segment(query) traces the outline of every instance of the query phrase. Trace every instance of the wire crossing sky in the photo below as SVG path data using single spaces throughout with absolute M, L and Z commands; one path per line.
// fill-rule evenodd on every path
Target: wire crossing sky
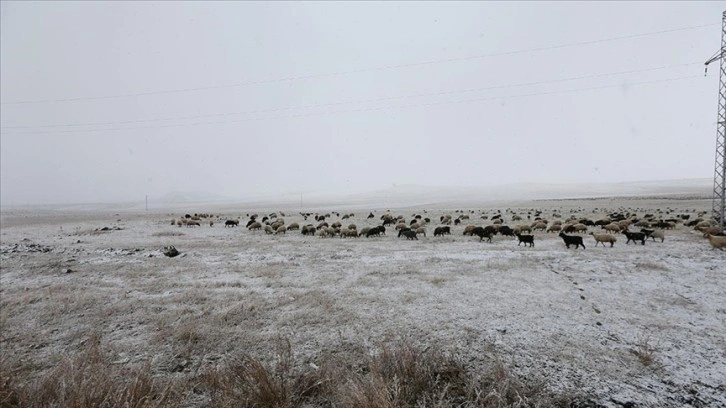
M 1 2 L 0 8 L 0 204 L 138 201 L 180 191 L 247 199 L 262 194 L 363 192 L 407 184 L 431 188 L 438 186 L 492 186 L 511 183 L 591 183 L 712 177 L 718 73 L 704 74 L 702 63 L 718 48 L 722 5 L 716 2 L 66 2 Z

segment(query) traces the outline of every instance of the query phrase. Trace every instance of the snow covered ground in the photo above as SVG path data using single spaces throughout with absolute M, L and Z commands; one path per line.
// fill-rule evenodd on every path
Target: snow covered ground
M 551 222 L 553 212 L 598 220 L 611 210 L 630 210 L 642 215 L 662 210 L 662 218 L 708 210 L 709 200 L 613 199 L 556 200 L 459 206 L 390 208 L 391 215 L 431 217 L 427 236 L 415 241 L 398 238 L 391 227 L 385 237 L 349 239 L 303 236 L 298 230 L 275 236 L 244 228 L 248 214 L 285 211 L 285 223 L 309 224 L 292 205 L 200 207 L 159 211 L 96 209 L 13 209 L 2 212 L 0 310 L 1 347 L 3 354 L 23 361 L 30 377 L 51 368 L 61 356 L 76 351 L 93 332 L 118 354 L 119 364 L 133 364 L 152 357 L 155 372 L 173 372 L 183 359 L 223 360 L 229 351 L 241 348 L 254 355 L 269 353 L 269 343 L 282 335 L 291 341 L 295 355 L 305 360 L 323 349 L 344 349 L 349 345 L 371 347 L 406 336 L 421 344 L 435 344 L 460 352 L 474 368 L 493 353 L 519 376 L 543 379 L 552 390 L 583 393 L 602 406 L 726 406 L 726 252 L 712 249 L 701 235 L 682 225 L 666 233 L 665 241 L 634 245 L 619 235 L 614 248 L 596 246 L 592 236 L 584 236 L 586 249 L 568 249 L 556 234 L 535 233 L 535 247 L 518 246 L 514 239 L 497 235 L 491 244 L 462 234 L 465 224 L 490 225 L 481 215 L 492 216 L 500 209 L 508 226 L 531 223 L 527 213 L 539 208 Z M 355 213 L 345 221 L 333 214 L 328 220 L 361 227 L 378 225 L 386 210 L 358 203 L 354 208 L 307 208 L 302 211 Z M 214 214 L 215 225 L 192 228 L 170 226 L 170 219 L 194 212 Z M 445 237 L 432 237 L 441 214 L 460 215 L 459 209 L 471 217 Z M 204 348 L 203 354 L 181 349 L 178 332 L 196 338 Z M 160 250 L 173 244 L 183 255 L 167 259 Z M 240 228 L 224 228 L 224 219 L 241 218 Z M 509 209 L 525 218 L 513 223 Z M 119 227 L 119 230 L 95 231 L 102 227 Z M 374 209 L 375 219 L 365 218 Z

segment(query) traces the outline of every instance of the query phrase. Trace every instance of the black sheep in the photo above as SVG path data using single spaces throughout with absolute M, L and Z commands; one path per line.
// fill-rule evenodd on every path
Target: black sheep
M 627 239 L 626 245 L 631 241 L 632 241 L 636 244 L 638 243 L 635 241 L 641 241 L 642 245 L 645 245 L 646 233 L 632 232 L 625 231 L 624 233 L 626 236 L 628 240 Z
M 417 236 L 416 232 L 410 229 L 401 229 L 398 236 L 400 237 L 402 235 L 406 237 L 407 239 L 416 240 L 418 239 Z
M 517 237 L 519 241 L 518 246 L 522 243 L 526 243 L 525 244 L 526 247 L 528 243 L 532 248 L 534 245 L 534 236 L 532 235 L 526 235 L 516 234 Z
M 573 236 L 567 235 L 563 232 L 561 232 L 558 236 L 562 237 L 565 243 L 567 248 L 569 248 L 571 244 L 572 245 L 576 245 L 576 250 L 580 246 L 582 246 L 584 250 L 585 249 L 587 248 L 584 246 L 583 240 L 581 236 Z

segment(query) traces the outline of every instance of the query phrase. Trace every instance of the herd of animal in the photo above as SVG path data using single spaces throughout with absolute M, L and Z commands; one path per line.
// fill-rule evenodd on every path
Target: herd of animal
M 566 219 L 556 210 L 550 214 L 552 221 L 539 210 L 530 210 L 523 213 L 508 209 L 491 211 L 458 210 L 442 215 L 434 220 L 427 216 L 427 211 L 412 214 L 409 219 L 402 215 L 395 216 L 388 211 L 379 216 L 369 213 L 365 218 L 367 224 L 373 223 L 378 225 L 366 226 L 359 229 L 355 223 L 342 223 L 355 217 L 353 213 L 299 213 L 303 220 L 314 219 L 317 224 L 309 223 L 302 226 L 296 222 L 286 224 L 284 212 L 274 212 L 261 217 L 257 214 L 247 214 L 248 219 L 245 226 L 249 231 L 263 231 L 268 234 L 275 235 L 300 230 L 302 234 L 324 238 L 338 237 L 342 238 L 375 237 L 386 235 L 387 227 L 397 233 L 397 237 L 409 240 L 418 240 L 420 236 L 427 237 L 427 230 L 435 223 L 439 224 L 433 228 L 433 237 L 450 235 L 452 224 L 456 226 L 464 224 L 463 236 L 478 236 L 480 241 L 492 242 L 492 238 L 497 235 L 516 238 L 518 245 L 535 247 L 535 232 L 558 234 L 565 246 L 586 249 L 583 238 L 587 233 L 594 238 L 596 248 L 599 245 L 613 247 L 621 236 L 627 245 L 631 243 L 645 245 L 647 240 L 664 242 L 666 230 L 686 227 L 701 232 L 715 250 L 726 248 L 726 236 L 716 221 L 704 212 L 693 214 L 675 214 L 671 209 L 659 210 L 639 216 L 637 210 L 604 211 L 602 218 L 596 220 L 576 215 L 583 210 L 576 210 Z M 206 223 L 213 227 L 215 221 L 224 222 L 224 227 L 239 227 L 241 216 L 234 219 L 226 219 L 221 215 L 215 216 L 207 213 L 195 214 L 171 220 L 171 225 L 193 227 Z M 482 226 L 472 220 L 477 219 L 490 225 Z M 507 220 L 515 224 L 512 228 L 506 224 Z

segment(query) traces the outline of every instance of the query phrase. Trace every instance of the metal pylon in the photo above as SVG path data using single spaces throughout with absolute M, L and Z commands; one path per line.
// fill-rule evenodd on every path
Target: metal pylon
M 721 46 L 720 50 L 711 58 L 705 64 L 707 69 L 708 64 L 720 60 L 719 81 L 718 114 L 717 117 L 717 136 L 714 177 L 713 204 L 712 203 L 713 216 L 719 223 L 721 230 L 723 231 L 725 222 L 724 211 L 726 208 L 726 194 L 725 190 L 726 182 L 726 10 L 722 15 L 722 23 Z

